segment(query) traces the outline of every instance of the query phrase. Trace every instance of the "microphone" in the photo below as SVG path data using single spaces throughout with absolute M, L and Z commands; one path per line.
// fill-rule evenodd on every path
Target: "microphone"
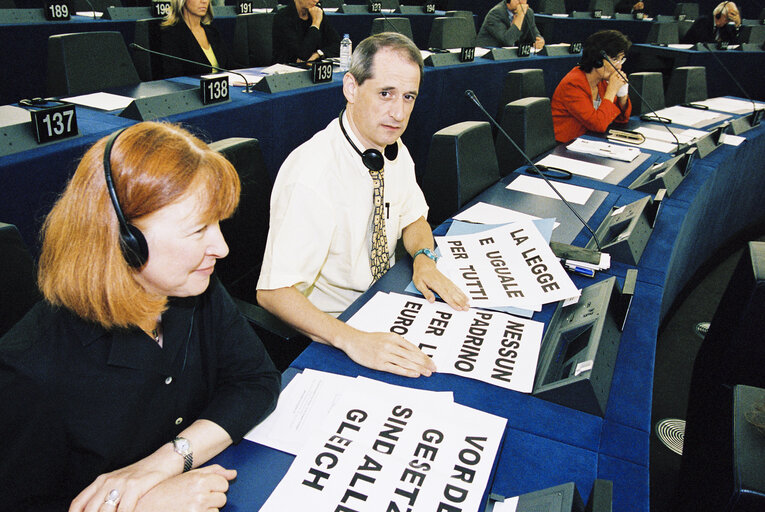
M 759 125 L 759 121 L 760 121 L 756 103 L 750 96 L 744 88 L 730 71 L 723 63 L 721 59 L 712 51 L 706 42 L 702 43 L 702 44 L 709 52 L 728 76 L 729 76 L 737 87 L 752 104 L 753 106 L 753 112 L 746 117 L 750 117 L 750 125 L 753 127 Z
M 93 19 L 95 20 L 97 19 L 96 15 L 96 11 L 94 6 L 91 2 L 90 0 L 85 0 L 85 1 L 90 8 L 93 13 Z
M 572 212 L 590 233 L 599 251 L 603 252 L 599 242 L 594 231 L 590 228 L 586 221 L 577 213 L 571 205 L 553 185 L 540 168 L 534 164 L 528 156 L 515 142 L 483 106 L 473 91 L 469 89 L 464 92 L 465 96 L 475 103 L 482 112 L 523 157 L 539 176 L 543 178 L 548 185 L 563 202 Z
M 203 63 L 186 59 L 172 55 L 148 49 L 141 46 L 135 43 L 130 43 L 129 47 L 133 49 L 138 50 L 168 58 L 175 59 L 179 61 L 194 64 L 206 68 L 211 68 L 215 70 L 235 74 L 242 78 L 246 87 L 245 92 L 248 93 L 252 92 L 250 89 L 250 84 L 242 73 L 214 66 L 208 63 Z
M 675 133 L 666 125 L 672 121 L 670 120 L 659 116 L 656 111 L 634 87 L 630 84 L 628 79 L 624 75 L 615 65 L 611 59 L 604 50 L 600 50 L 600 56 L 609 62 L 618 75 L 628 84 L 629 89 L 635 92 L 641 100 L 642 102 L 646 104 L 653 114 L 653 117 L 645 116 L 641 116 L 642 120 L 659 122 L 670 134 L 676 142 L 677 148 L 673 155 L 676 156 L 686 152 L 691 147 L 686 144 L 681 144 Z

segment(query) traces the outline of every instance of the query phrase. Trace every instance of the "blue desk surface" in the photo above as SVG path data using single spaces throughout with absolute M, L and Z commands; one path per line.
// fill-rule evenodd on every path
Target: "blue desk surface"
M 339 350 L 314 342 L 294 361 L 292 369 L 312 368 L 350 376 L 361 375 L 400 385 L 437 391 L 452 390 L 456 402 L 508 418 L 507 426 L 489 492 L 512 496 L 574 480 L 585 500 L 596 478 L 614 481 L 614 510 L 649 511 L 649 449 L 653 371 L 657 333 L 671 293 L 684 284 L 686 270 L 692 272 L 715 250 L 725 243 L 742 224 L 763 224 L 765 212 L 756 202 L 765 184 L 762 160 L 765 150 L 765 126 L 748 133 L 746 142 L 738 147 L 722 146 L 704 160 L 697 160 L 686 180 L 664 204 L 648 247 L 638 265 L 638 280 L 634 300 L 623 332 L 605 415 L 601 418 L 512 391 L 454 375 L 437 373 L 429 378 L 408 379 L 358 366 Z M 245 441 L 243 446 L 230 448 L 217 461 L 244 464 L 247 474 L 256 474 L 251 457 L 262 457 L 272 471 L 284 474 L 291 458 Z M 621 206 L 646 195 L 625 187 L 643 170 L 641 166 L 618 185 L 608 185 L 575 176 L 573 183 L 609 192 L 608 199 L 590 220 L 596 226 L 613 206 Z M 411 277 L 411 261 L 400 261 L 340 317 L 345 320 L 378 290 L 403 291 Z M 261 502 L 277 477 L 271 474 L 265 483 L 236 482 L 229 496 L 235 510 L 256 510 L 248 505 Z M 516 176 L 510 175 L 491 187 L 477 199 L 502 204 L 501 189 Z M 630 266 L 616 262 L 609 273 L 599 275 L 596 280 L 615 274 L 620 281 Z M 555 307 L 547 305 L 533 318 L 548 323 Z M 580 288 L 593 282 L 584 277 L 572 277 Z M 740 163 L 757 165 L 758 172 L 740 167 Z M 582 231 L 576 243 L 588 239 Z M 743 198 L 731 203 L 731 196 Z M 265 467 L 258 461 L 255 467 Z

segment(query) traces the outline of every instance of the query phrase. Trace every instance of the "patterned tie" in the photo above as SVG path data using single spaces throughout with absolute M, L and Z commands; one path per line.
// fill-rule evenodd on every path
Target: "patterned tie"
M 373 199 L 374 201 L 374 211 L 370 266 L 372 274 L 373 281 L 377 281 L 389 268 L 389 259 L 384 212 L 384 185 L 383 170 L 377 171 L 370 170 L 370 175 L 372 179 L 374 187 Z

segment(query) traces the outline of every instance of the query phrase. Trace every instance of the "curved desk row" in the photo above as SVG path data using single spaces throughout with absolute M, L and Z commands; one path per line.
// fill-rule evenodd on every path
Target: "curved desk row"
M 104 20 L 75 16 L 69 21 L 26 24 L 0 24 L 0 45 L 3 49 L 2 65 L 5 77 L 13 77 L 0 83 L 0 104 L 9 104 L 23 98 L 42 97 L 46 96 L 46 78 L 47 38 L 52 35 L 66 33 L 100 31 L 120 31 L 127 46 L 135 40 L 135 20 Z M 373 19 L 381 16 L 374 14 L 355 14 L 327 13 L 328 19 L 340 35 L 348 33 L 355 45 L 370 34 Z M 427 48 L 432 22 L 437 14 L 397 14 L 389 16 L 407 17 L 410 21 L 415 42 L 419 48 Z M 220 16 L 214 19 L 213 23 L 222 35 L 229 48 L 233 48 L 235 17 Z
M 613 510 L 649 511 L 649 448 L 654 360 L 658 327 L 679 292 L 707 257 L 741 233 L 763 225 L 765 214 L 760 198 L 765 187 L 765 125 L 746 133 L 747 140 L 738 147 L 723 145 L 704 159 L 694 161 L 690 173 L 661 208 L 654 230 L 637 268 L 639 275 L 633 302 L 623 331 L 606 412 L 601 418 L 523 394 L 454 375 L 437 373 L 429 378 L 409 379 L 360 367 L 340 351 L 318 343 L 311 344 L 292 364 L 294 371 L 310 368 L 351 376 L 363 375 L 393 384 L 437 391 L 453 391 L 456 402 L 509 419 L 489 491 L 504 496 L 514 496 L 573 481 L 586 501 L 595 479 L 613 480 Z M 229 501 L 238 510 L 256 510 L 289 467 L 292 457 L 247 441 L 224 452 L 216 461 L 239 468 L 240 476 L 229 492 Z M 607 192 L 607 196 L 590 220 L 595 227 L 613 208 L 628 204 L 647 194 L 626 188 L 658 155 L 654 155 L 616 186 L 575 176 L 571 183 Z M 411 279 L 411 260 L 399 262 L 340 317 L 346 320 L 377 291 L 403 291 Z M 510 207 L 506 185 L 520 175 L 519 171 L 500 180 L 474 200 Z M 631 266 L 613 261 L 610 271 L 597 275 L 595 282 L 612 275 L 621 281 Z M 548 304 L 533 319 L 549 323 L 555 307 Z M 573 275 L 576 286 L 585 287 L 594 281 Z M 584 245 L 589 237 L 582 229 L 574 245 Z M 443 234 L 449 221 L 435 231 Z M 269 475 L 260 473 L 268 466 Z
M 232 137 L 253 137 L 259 139 L 269 173 L 275 177 L 281 164 L 291 151 L 329 123 L 340 111 L 344 103 L 341 88 L 341 76 L 335 76 L 333 82 L 276 94 L 254 93 L 246 94 L 239 88 L 232 88 L 231 101 L 172 116 L 168 120 L 182 123 L 209 141 Z M 63 188 L 85 150 L 98 139 L 117 129 L 135 122 L 115 115 L 77 106 L 80 136 L 0 158 L 0 219 L 18 226 L 27 244 L 34 249 L 41 220 Z M 568 56 L 546 57 L 538 56 L 501 62 L 478 59 L 473 63 L 437 68 L 426 68 L 425 77 L 408 128 L 403 138 L 414 159 L 418 169 L 424 169 L 432 134 L 444 127 L 462 121 L 480 119 L 480 112 L 462 95 L 465 89 L 472 88 L 487 107 L 497 112 L 504 74 L 510 70 L 528 67 L 542 67 L 549 92 L 575 64 L 578 56 Z M 173 81 L 194 84 L 200 83 L 192 78 L 180 78 Z

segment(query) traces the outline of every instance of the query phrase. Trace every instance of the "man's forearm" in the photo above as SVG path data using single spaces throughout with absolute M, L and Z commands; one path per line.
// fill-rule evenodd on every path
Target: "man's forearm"
M 353 328 L 317 308 L 301 293 L 294 286 L 270 290 L 261 289 L 257 291 L 257 300 L 261 306 L 314 341 L 319 342 L 343 349 L 343 341 L 352 336 Z
M 424 217 L 420 217 L 419 219 L 405 227 L 402 232 L 402 239 L 405 248 L 412 257 L 415 252 L 423 248 L 434 249 L 434 241 L 430 227 Z

